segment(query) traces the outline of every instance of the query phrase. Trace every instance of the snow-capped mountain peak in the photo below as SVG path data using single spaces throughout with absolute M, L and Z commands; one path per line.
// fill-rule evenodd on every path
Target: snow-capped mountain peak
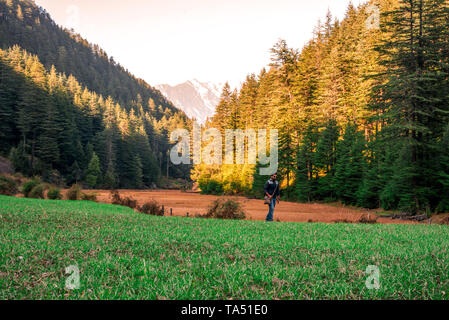
M 166 98 L 173 102 L 174 105 L 185 112 L 189 117 L 194 118 L 200 123 L 204 123 L 208 117 L 212 117 L 219 102 L 222 88 L 222 84 L 214 84 L 206 82 L 201 82 L 196 79 L 194 79 L 175 86 L 171 86 L 166 84 L 155 86 Z

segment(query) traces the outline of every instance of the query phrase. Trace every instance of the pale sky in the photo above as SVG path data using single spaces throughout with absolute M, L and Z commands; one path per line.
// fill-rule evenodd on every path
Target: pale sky
M 301 48 L 312 36 L 312 32 L 319 19 L 323 20 L 329 7 L 335 17 L 342 19 L 350 0 L 128 0 L 36 0 L 37 4 L 45 8 L 59 25 L 74 29 L 90 42 L 98 44 L 119 63 L 135 75 L 147 81 L 150 85 L 165 84 L 175 85 L 194 78 L 204 82 L 222 83 L 229 81 L 232 86 L 238 86 L 249 73 L 259 73 L 261 69 L 270 63 L 270 48 L 281 38 L 287 40 L 290 47 Z M 367 0 L 351 0 L 355 6 Z

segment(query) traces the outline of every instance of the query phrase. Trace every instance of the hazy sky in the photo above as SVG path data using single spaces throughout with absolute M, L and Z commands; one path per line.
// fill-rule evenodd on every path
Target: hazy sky
M 153 85 L 165 83 L 173 85 L 195 78 L 201 81 L 210 81 L 216 83 L 228 81 L 234 86 L 242 82 L 249 73 L 257 73 L 270 62 L 269 50 L 279 38 L 286 39 L 290 47 L 300 48 L 311 38 L 313 30 L 319 19 L 323 19 L 328 9 L 338 18 L 343 18 L 350 0 L 128 0 L 36 0 L 37 4 L 45 8 L 59 25 L 73 28 L 90 42 L 99 44 L 109 55 L 134 74 Z M 366 0 L 351 0 L 356 6 Z

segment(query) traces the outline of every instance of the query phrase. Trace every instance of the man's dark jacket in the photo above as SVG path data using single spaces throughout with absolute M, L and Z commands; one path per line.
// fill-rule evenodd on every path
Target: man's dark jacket
M 279 183 L 278 181 L 273 181 L 270 179 L 265 183 L 264 188 L 265 195 L 267 193 L 273 196 L 273 198 L 277 198 L 280 194 L 280 190 Z M 274 193 L 276 194 L 273 194 Z

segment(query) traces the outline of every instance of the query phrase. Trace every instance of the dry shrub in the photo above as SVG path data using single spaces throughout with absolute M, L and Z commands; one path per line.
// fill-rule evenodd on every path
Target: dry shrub
M 217 199 L 211 206 L 208 211 L 205 215 L 201 216 L 203 218 L 225 219 L 234 220 L 242 220 L 246 218 L 246 214 L 239 203 L 233 200 L 229 200 Z
M 89 193 L 84 193 L 82 192 L 81 196 L 81 200 L 86 201 L 91 201 L 96 202 L 97 200 L 97 195 L 95 193 L 87 194 Z
M 97 195 L 94 193 L 89 194 L 83 192 L 81 187 L 77 184 L 75 184 L 67 191 L 66 195 L 66 199 L 68 200 L 77 201 L 91 201 L 96 202 L 97 200 Z
M 449 225 L 449 216 L 447 216 L 441 220 L 440 224 L 443 225 Z
M 122 201 L 122 205 L 128 207 L 132 209 L 136 209 L 137 207 L 137 201 L 130 197 L 125 197 Z
M 80 200 L 82 200 L 83 195 L 81 187 L 77 184 L 75 184 L 67 191 L 66 195 L 66 199 L 69 200 L 75 201 Z
M 339 223 L 352 224 L 356 223 L 365 224 L 376 224 L 378 219 L 378 218 L 376 215 L 365 213 L 359 219 L 355 221 L 353 221 L 346 219 L 339 219 L 332 221 L 335 223 Z
M 36 185 L 28 194 L 29 199 L 30 198 L 37 199 L 45 199 L 45 195 L 44 194 L 46 189 L 45 185 L 41 183 L 41 184 Z
M 378 219 L 378 217 L 376 215 L 364 213 L 366 214 L 361 215 L 363 216 L 358 220 L 358 223 L 367 224 L 376 224 Z
M 47 198 L 50 200 L 60 200 L 62 199 L 62 195 L 60 189 L 59 189 L 55 187 L 51 187 L 48 191 L 47 194 Z
M 118 191 L 116 190 L 111 190 L 110 192 L 112 201 L 111 203 L 115 205 L 121 205 L 121 201 L 122 201 L 121 197 Z
M 25 182 L 22 187 L 22 192 L 26 198 L 30 197 L 30 194 L 33 189 L 34 188 L 40 184 L 42 183 L 39 177 L 34 177 L 34 178 Z
M 112 204 L 117 205 L 125 206 L 130 208 L 133 209 L 137 208 L 137 200 L 135 200 L 131 197 L 128 197 L 122 198 L 117 190 L 111 190 L 111 192 Z
M 157 201 L 153 200 L 151 201 L 146 203 L 142 206 L 138 208 L 139 212 L 151 215 L 158 216 L 164 216 L 165 214 L 164 210 L 162 207 Z
M 16 181 L 14 179 L 4 176 L 0 176 L 0 195 L 12 196 L 18 193 L 18 190 Z

